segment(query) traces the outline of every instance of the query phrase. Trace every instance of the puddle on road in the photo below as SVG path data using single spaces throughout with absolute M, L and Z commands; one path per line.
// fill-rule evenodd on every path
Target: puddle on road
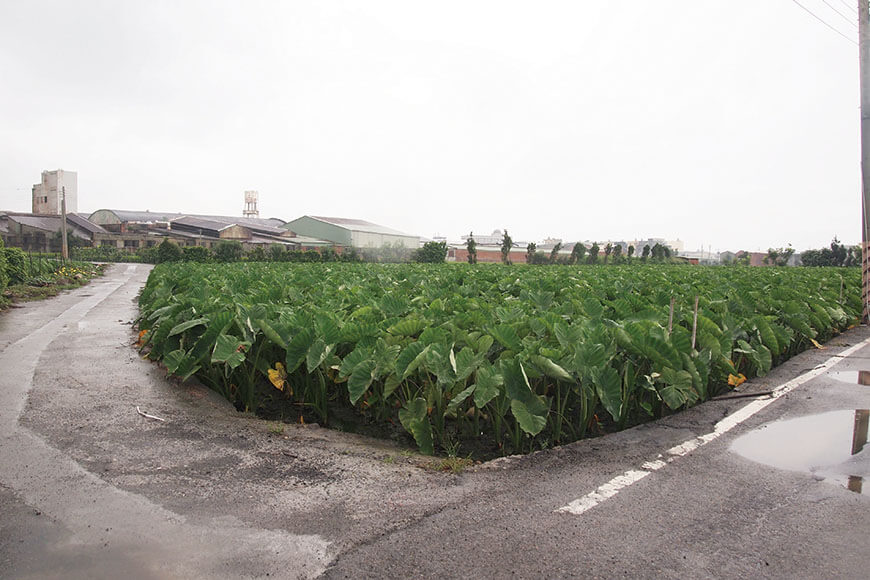
M 866 386 L 870 386 L 870 371 L 864 370 L 859 370 L 857 371 L 846 371 L 830 373 L 830 376 L 836 380 L 853 384 L 857 384 Z
M 866 446 L 870 421 L 870 409 L 836 411 L 770 423 L 735 440 L 730 449 L 750 460 L 781 469 L 811 473 L 815 479 L 837 484 L 857 493 L 870 495 L 870 475 L 870 446 Z

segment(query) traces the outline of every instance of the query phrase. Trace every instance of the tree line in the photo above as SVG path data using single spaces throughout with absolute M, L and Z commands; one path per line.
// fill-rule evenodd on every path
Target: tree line
M 560 264 L 565 265 L 590 264 L 620 264 L 629 263 L 634 259 L 639 259 L 643 262 L 669 262 L 673 256 L 671 248 L 663 244 L 645 245 L 639 258 L 635 258 L 635 249 L 634 245 L 628 245 L 624 256 L 622 245 L 609 242 L 602 249 L 596 241 L 587 248 L 584 243 L 578 242 L 573 245 L 570 254 L 566 255 L 562 254 L 563 245 L 560 241 L 548 252 L 538 251 L 536 243 L 532 242 L 526 246 L 526 263 L 534 265 L 541 265 Z M 514 245 L 510 236 L 505 229 L 501 246 L 501 261 L 505 264 L 511 264 L 510 252 Z M 467 259 L 470 264 L 477 264 L 477 245 L 471 232 L 467 240 L 466 247 L 468 255 Z
M 292 250 L 281 244 L 272 244 L 268 246 L 257 246 L 245 252 L 242 242 L 234 240 L 221 240 L 212 249 L 202 246 L 180 246 L 167 238 L 157 246 L 142 248 L 134 253 L 121 250 L 115 247 L 93 247 L 77 248 L 72 251 L 74 259 L 88 261 L 158 263 L 169 262 L 236 262 L 240 261 L 261 262 L 358 262 L 371 258 L 367 261 L 381 261 L 376 254 L 369 257 L 352 248 L 346 248 L 339 254 L 333 247 L 324 247 L 317 250 Z M 406 256 L 398 256 L 395 261 L 407 261 Z
M 841 243 L 835 236 L 828 248 L 812 249 L 801 253 L 801 261 L 804 266 L 817 267 L 841 267 L 860 266 L 862 261 L 861 248 L 858 246 L 847 246 Z

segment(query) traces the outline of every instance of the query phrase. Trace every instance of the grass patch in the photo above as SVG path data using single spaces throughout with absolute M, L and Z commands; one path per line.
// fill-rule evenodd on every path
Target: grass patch
M 78 288 L 79 284 L 60 284 L 45 286 L 32 286 L 24 284 L 18 284 L 8 287 L 4 292 L 4 298 L 13 303 L 18 302 L 26 302 L 40 300 L 56 296 L 61 291 Z
M 269 424 L 268 430 L 271 434 L 280 435 L 284 434 L 285 425 L 281 422 L 274 422 Z
M 105 265 L 92 265 L 89 269 L 64 267 L 52 275 L 35 277 L 27 283 L 12 284 L 5 289 L 0 297 L 0 311 L 13 306 L 14 304 L 42 300 L 56 296 L 63 291 L 76 289 L 89 283 L 91 279 L 103 275 Z
M 449 472 L 457 475 L 475 463 L 470 457 L 448 457 L 429 462 L 426 467 L 431 470 L 443 472 Z

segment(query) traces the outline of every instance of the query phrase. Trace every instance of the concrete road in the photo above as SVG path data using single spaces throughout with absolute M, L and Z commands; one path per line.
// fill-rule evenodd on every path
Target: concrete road
M 859 327 L 833 340 L 825 349 L 804 353 L 744 390 L 776 392 L 775 398 L 716 400 L 656 423 L 524 457 L 496 460 L 455 476 L 419 468 L 422 460 L 392 445 L 309 426 L 282 426 L 243 415 L 202 387 L 166 380 L 164 370 L 139 358 L 134 347 L 135 298 L 149 267 L 118 265 L 91 285 L 45 302 L 29 304 L 0 316 L 0 576 L 12 578 L 202 578 L 419 577 L 815 577 L 866 576 L 870 551 L 870 451 L 851 453 L 861 437 L 863 415 L 854 410 L 870 408 L 870 387 L 858 384 L 858 370 L 870 369 L 870 330 Z M 137 413 L 136 406 L 166 421 L 151 420 Z

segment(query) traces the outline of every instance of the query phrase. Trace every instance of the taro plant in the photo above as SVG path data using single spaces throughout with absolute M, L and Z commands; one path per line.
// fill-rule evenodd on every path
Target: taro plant
M 639 265 L 602 269 L 584 266 L 512 269 L 501 265 L 464 265 L 321 263 L 242 263 L 226 264 L 170 263 L 155 267 L 140 298 L 140 344 L 151 358 L 163 361 L 169 371 L 183 379 L 194 376 L 232 401 L 239 408 L 272 417 L 288 416 L 346 428 L 373 428 L 387 434 L 399 428 L 425 453 L 453 450 L 460 446 L 482 456 L 526 451 L 626 427 L 691 406 L 761 374 L 803 349 L 812 348 L 855 323 L 861 311 L 859 269 L 764 269 Z

